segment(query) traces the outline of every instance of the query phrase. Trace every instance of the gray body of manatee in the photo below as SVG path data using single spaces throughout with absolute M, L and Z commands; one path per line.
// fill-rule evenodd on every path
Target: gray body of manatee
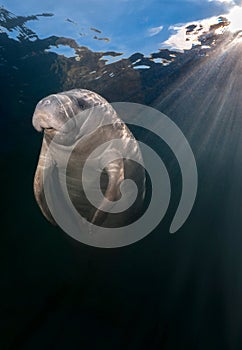
M 69 91 L 51 95 L 43 99 L 37 104 L 32 121 L 36 130 L 44 132 L 42 146 L 34 180 L 34 191 L 36 200 L 44 216 L 53 224 L 59 223 L 55 215 L 65 215 L 67 220 L 78 220 L 72 214 L 63 188 L 67 188 L 70 201 L 82 218 L 98 226 L 105 227 L 119 227 L 127 225 L 138 219 L 144 211 L 144 203 L 146 180 L 142 157 L 138 144 L 131 132 L 118 116 L 110 104 L 103 98 L 92 91 L 81 89 L 75 89 Z M 138 191 L 132 205 L 122 212 L 115 212 L 114 207 L 121 197 L 120 186 L 125 179 L 134 180 Z M 89 199 L 94 199 L 100 192 L 100 188 L 104 198 L 94 206 Z M 46 190 L 52 198 L 51 210 L 46 199 Z M 88 199 L 85 193 L 88 188 Z M 127 197 L 131 196 L 135 193 L 129 193 Z M 119 140 L 118 147 L 115 140 Z M 57 213 L 53 215 L 56 207 Z M 105 200 L 109 200 L 109 206 Z M 110 202 L 112 211 L 110 213 Z M 85 165 L 85 175 L 83 171 Z

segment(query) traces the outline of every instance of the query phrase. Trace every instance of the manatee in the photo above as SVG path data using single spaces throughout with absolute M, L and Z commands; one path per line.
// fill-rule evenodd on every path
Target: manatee
M 74 89 L 69 91 L 53 94 L 42 99 L 36 106 L 32 121 L 34 128 L 38 131 L 43 131 L 43 140 L 38 163 L 34 179 L 34 192 L 36 200 L 44 216 L 53 224 L 58 224 L 54 217 L 53 212 L 48 206 L 44 189 L 44 171 L 49 179 L 49 191 L 59 185 L 59 192 L 63 191 L 63 183 L 66 183 L 69 197 L 74 207 L 83 219 L 92 224 L 103 227 L 116 227 L 125 226 L 136 220 L 143 214 L 146 183 L 145 169 L 142 165 L 142 156 L 137 142 L 128 127 L 120 118 L 112 106 L 102 97 L 96 93 L 85 89 Z M 115 207 L 122 196 L 121 188 L 123 181 L 128 179 L 134 181 L 136 185 L 136 199 L 123 211 L 115 211 Z M 62 198 L 53 199 L 54 205 L 61 206 L 67 220 L 71 220 L 64 194 Z M 101 193 L 103 197 L 96 206 L 90 201 L 90 197 L 94 199 Z M 64 160 L 68 151 L 70 155 L 65 169 Z M 89 164 L 85 170 L 85 178 L 83 169 L 89 160 Z M 86 194 L 86 188 L 88 188 L 89 198 Z M 134 192 L 127 195 L 134 195 Z

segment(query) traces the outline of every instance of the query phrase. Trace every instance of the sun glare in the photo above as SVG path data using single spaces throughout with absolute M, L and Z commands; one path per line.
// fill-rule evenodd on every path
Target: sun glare
M 230 23 L 229 27 L 230 31 L 235 32 L 241 30 L 242 30 L 242 7 L 236 6 L 232 8 L 227 16 L 226 16 L 230 22 Z
M 212 31 L 218 35 L 222 34 L 228 30 L 233 33 L 242 30 L 242 6 L 234 6 L 227 14 L 223 14 L 219 17 L 212 17 L 199 21 L 195 21 L 184 24 L 172 26 L 168 28 L 174 32 L 166 41 L 162 43 L 162 46 L 171 49 L 171 48 L 180 51 L 189 50 L 195 45 L 200 45 L 200 37 L 209 35 Z M 194 25 L 203 29 L 198 31 L 196 29 L 190 32 L 186 29 L 193 25 Z

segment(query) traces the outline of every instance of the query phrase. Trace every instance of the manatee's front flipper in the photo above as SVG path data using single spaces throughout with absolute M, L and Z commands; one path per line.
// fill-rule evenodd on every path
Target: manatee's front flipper
M 106 199 L 114 203 L 107 203 L 105 199 L 101 202 L 92 219 L 91 222 L 96 225 L 101 226 L 105 220 L 108 214 L 108 211 L 115 205 L 115 201 L 119 200 L 121 196 L 120 187 L 121 184 L 124 179 L 124 163 L 122 159 L 117 159 L 109 163 L 105 168 L 104 168 L 108 176 L 108 185 L 104 195 Z
M 34 194 L 37 202 L 43 214 L 49 222 L 53 224 L 53 225 L 57 225 L 48 207 L 45 196 L 44 191 L 44 170 L 48 168 L 48 171 L 52 171 L 54 164 L 50 157 L 51 156 L 46 155 L 48 154 L 48 146 L 44 137 L 43 139 L 42 146 L 36 171 L 34 179 Z

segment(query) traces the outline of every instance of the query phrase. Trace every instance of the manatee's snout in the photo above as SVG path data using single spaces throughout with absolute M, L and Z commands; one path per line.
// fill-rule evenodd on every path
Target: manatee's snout
M 55 134 L 56 132 L 63 133 L 67 133 L 75 127 L 74 112 L 70 101 L 63 96 L 60 97 L 56 95 L 51 95 L 39 101 L 39 102 L 36 106 L 33 116 L 32 123 L 34 127 L 37 131 L 41 131 L 44 129 L 45 132 L 49 134 Z

